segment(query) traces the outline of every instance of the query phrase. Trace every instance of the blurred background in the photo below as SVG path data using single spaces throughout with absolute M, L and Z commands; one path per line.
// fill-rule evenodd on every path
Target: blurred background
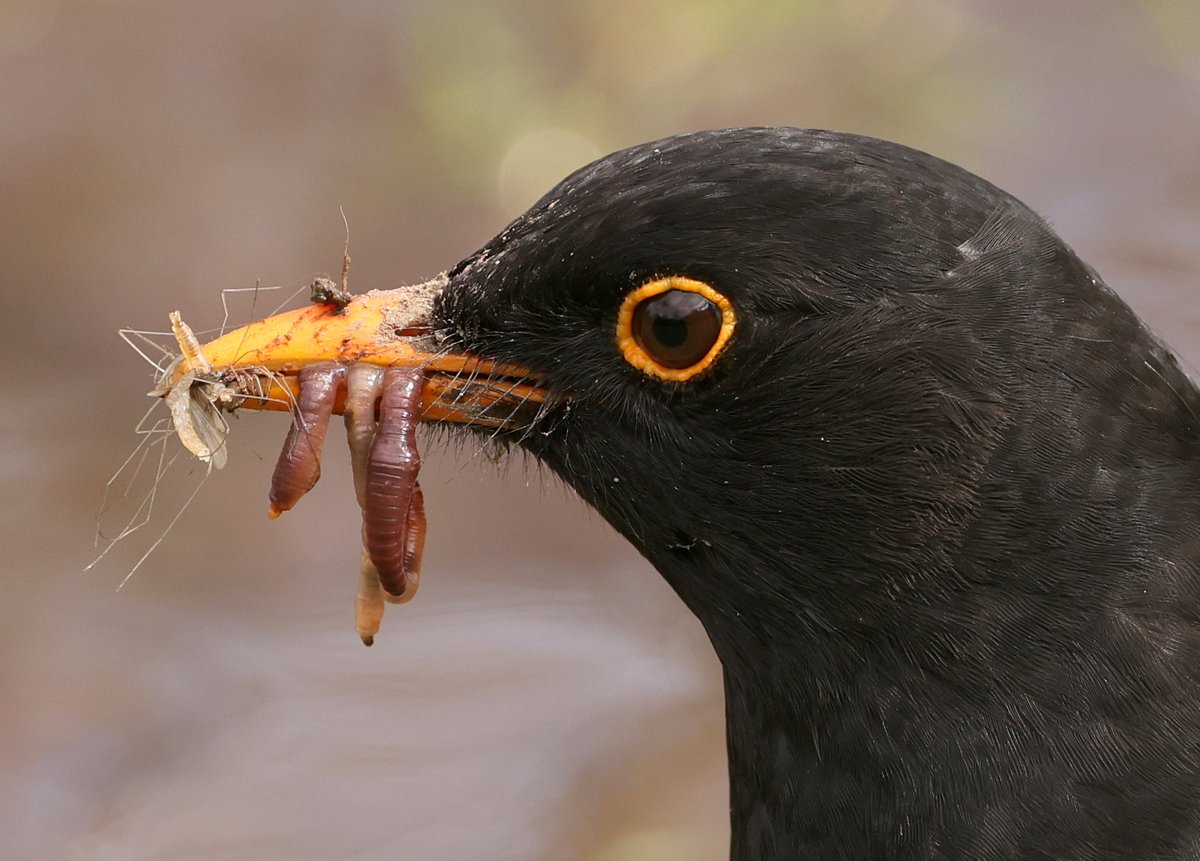
M 421 595 L 388 613 L 374 649 L 363 649 L 352 629 L 359 529 L 345 455 L 334 432 L 321 485 L 299 508 L 275 524 L 264 518 L 268 478 L 287 420 L 253 413 L 234 419 L 229 467 L 209 477 L 184 515 L 121 591 L 117 587 L 204 478 L 198 463 L 183 456 L 159 486 L 151 519 L 87 573 L 103 486 L 134 447 L 153 371 L 115 336 L 119 327 L 161 330 L 175 308 L 197 329 L 222 323 L 221 289 L 284 285 L 281 291 L 230 294 L 231 324 L 262 316 L 317 275 L 340 270 L 344 209 L 351 227 L 351 286 L 360 291 L 422 280 L 471 252 L 572 168 L 619 147 L 683 130 L 736 125 L 836 127 L 899 140 L 950 159 L 994 181 L 1038 209 L 1193 366 L 1200 355 L 1200 12 L 1195 0 L 901 0 L 473 2 L 145 2 L 141 0 L 5 0 L 0 10 L 0 231 L 4 260 L 0 398 L 0 833 L 5 859 L 574 859 L 626 861 L 727 858 L 721 673 L 698 624 L 633 550 L 551 480 L 517 458 L 497 465 L 466 446 L 426 440 L 423 479 L 430 523 Z M 155 482 L 145 470 L 99 525 L 115 535 Z

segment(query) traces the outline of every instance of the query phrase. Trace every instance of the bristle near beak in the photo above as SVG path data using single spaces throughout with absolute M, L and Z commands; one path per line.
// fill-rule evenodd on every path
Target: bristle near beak
M 183 355 L 156 390 L 164 396 L 187 374 L 226 386 L 227 407 L 289 411 L 299 398 L 298 373 L 306 366 L 327 361 L 347 366 L 363 364 L 384 368 L 397 367 L 416 369 L 425 374 L 420 420 L 498 427 L 523 427 L 545 397 L 526 369 L 502 366 L 467 354 L 439 348 L 432 334 L 428 318 L 433 298 L 447 283 L 444 275 L 421 284 L 356 296 L 342 308 L 331 304 L 316 304 L 278 314 L 230 332 L 202 346 L 178 332 L 188 327 L 172 318 Z M 337 398 L 333 412 L 340 414 L 344 408 L 344 397 Z

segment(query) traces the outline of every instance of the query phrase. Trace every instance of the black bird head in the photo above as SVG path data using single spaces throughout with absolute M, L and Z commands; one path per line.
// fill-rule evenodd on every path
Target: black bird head
M 454 268 L 432 316 L 447 342 L 468 352 L 531 368 L 551 393 L 551 406 L 516 438 L 573 486 L 656 565 L 705 623 L 724 659 L 759 662 L 803 648 L 809 670 L 859 661 L 840 641 L 860 642 L 911 631 L 905 608 L 936 605 L 958 589 L 952 563 L 989 500 L 980 488 L 1016 427 L 1038 416 L 1046 438 L 1073 430 L 1062 425 L 1109 390 L 1072 385 L 1064 375 L 1071 329 L 1093 334 L 1081 310 L 1139 336 L 1137 324 L 1034 214 L 1010 197 L 958 168 L 895 144 L 828 132 L 762 129 L 684 135 L 619 152 L 572 175 L 481 250 Z M 728 302 L 735 322 L 728 343 L 702 370 L 684 381 L 667 380 L 632 363 L 621 348 L 620 309 L 644 285 L 674 277 L 705 285 Z M 1004 479 L 1044 475 L 1044 462 Z
M 846 134 L 782 129 L 737 129 L 678 136 L 618 152 L 575 172 L 479 251 L 456 266 L 433 303 L 430 322 L 442 347 L 527 370 L 546 393 L 536 417 L 501 432 L 549 466 L 646 555 L 703 623 L 725 667 L 735 858 L 1184 858 L 1199 852 L 1200 700 L 1197 392 L 1170 355 L 1095 274 L 1029 209 L 996 187 L 950 164 L 898 145 Z

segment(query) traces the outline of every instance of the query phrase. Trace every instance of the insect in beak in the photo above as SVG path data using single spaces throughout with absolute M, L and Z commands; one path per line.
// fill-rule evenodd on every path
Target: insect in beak
M 272 477 L 269 514 L 273 519 L 294 506 L 316 483 L 327 429 L 332 414 L 344 415 L 358 501 L 363 513 L 363 545 L 355 628 L 369 646 L 382 618 L 384 602 L 401 603 L 411 599 L 418 585 L 425 530 L 424 502 L 417 479 L 420 461 L 414 432 L 418 421 L 455 423 L 500 429 L 527 427 L 547 397 L 525 369 L 498 365 L 471 355 L 440 348 L 428 321 L 434 297 L 447 283 L 444 275 L 422 284 L 355 296 L 347 302 L 314 304 L 266 318 L 201 345 L 176 312 L 170 318 L 181 351 L 152 394 L 166 398 L 178 436 L 189 451 L 219 468 L 224 464 L 226 424 L 219 412 L 240 409 L 291 410 L 295 417 Z

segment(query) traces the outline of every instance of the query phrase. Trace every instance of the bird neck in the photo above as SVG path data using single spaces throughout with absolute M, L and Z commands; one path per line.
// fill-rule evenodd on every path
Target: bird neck
M 739 670 L 725 666 L 726 724 L 730 783 L 731 861 L 796 857 L 795 850 L 805 842 L 805 834 L 822 824 L 815 816 L 816 811 L 805 808 L 794 796 L 804 780 L 798 776 L 811 773 L 820 760 L 812 736 L 804 738 L 804 720 L 790 711 L 778 707 L 788 699 L 772 697 L 746 687 Z
M 905 740 L 904 717 L 897 719 L 892 694 L 898 689 L 868 668 L 860 680 L 831 688 L 811 684 L 787 665 L 749 669 L 728 662 L 725 666 L 726 715 L 731 797 L 732 861 L 778 861 L 804 859 L 864 858 L 910 859 L 937 817 L 937 800 L 912 768 L 921 767 L 923 751 Z

